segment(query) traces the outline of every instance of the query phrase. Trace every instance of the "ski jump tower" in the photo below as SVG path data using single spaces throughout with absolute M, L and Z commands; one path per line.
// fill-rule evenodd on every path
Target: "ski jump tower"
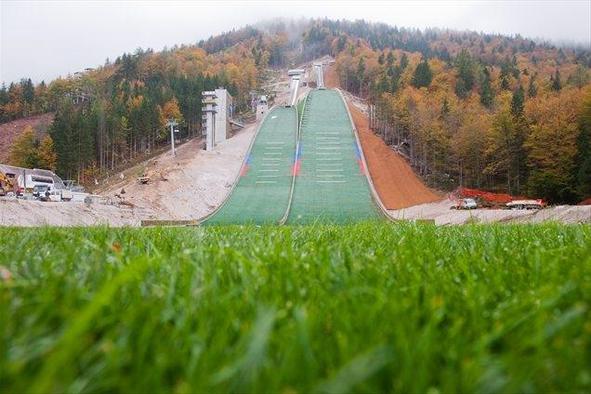
M 206 150 L 210 151 L 214 149 L 215 145 L 226 140 L 230 135 L 231 128 L 230 124 L 233 113 L 233 103 L 232 96 L 228 93 L 226 89 L 220 88 L 213 91 L 202 91 L 202 118 L 203 122 L 202 125 L 206 135 Z
M 324 89 L 323 70 L 323 64 L 321 63 L 315 63 L 314 65 L 314 69 L 316 74 L 317 84 L 317 88 L 322 89 Z
M 292 69 L 288 71 L 288 74 L 291 78 L 290 90 L 291 94 L 289 102 L 286 106 L 294 106 L 297 100 L 299 87 L 302 77 L 306 71 L 303 69 Z

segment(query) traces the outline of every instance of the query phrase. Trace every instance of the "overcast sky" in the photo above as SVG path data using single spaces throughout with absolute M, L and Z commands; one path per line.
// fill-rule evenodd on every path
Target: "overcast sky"
M 106 58 L 113 59 L 124 52 L 130 52 L 139 47 L 158 50 L 166 46 L 193 43 L 218 33 L 274 17 L 327 17 L 333 19 L 363 19 L 407 27 L 442 27 L 508 34 L 520 34 L 526 37 L 573 42 L 591 47 L 591 0 L 439 1 L 353 1 L 349 0 L 329 1 L 222 1 L 218 0 L 174 1 L 146 0 L 126 1 L 106 0 L 52 1 L 0 0 L 0 81 L 11 82 L 27 76 L 38 82 L 103 64 Z

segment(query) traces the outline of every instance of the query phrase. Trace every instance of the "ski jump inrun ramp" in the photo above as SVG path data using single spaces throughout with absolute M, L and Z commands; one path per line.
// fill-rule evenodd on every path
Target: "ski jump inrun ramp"
M 387 217 L 368 176 L 362 150 L 345 103 L 339 91 L 320 89 L 309 92 L 306 96 L 298 127 L 298 116 L 297 107 L 276 107 L 271 110 L 261 124 L 246 157 L 237 181 L 229 197 L 221 207 L 203 221 L 207 224 L 274 224 L 346 223 Z

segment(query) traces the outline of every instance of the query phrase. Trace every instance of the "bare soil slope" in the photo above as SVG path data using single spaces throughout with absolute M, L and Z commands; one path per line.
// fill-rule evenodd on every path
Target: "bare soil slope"
M 228 140 L 218 145 L 213 152 L 202 150 L 202 140 L 194 140 L 180 146 L 175 157 L 169 152 L 148 161 L 126 173 L 125 178 L 106 186 L 103 190 L 97 190 L 99 194 L 123 200 L 139 208 L 152 213 L 153 217 L 165 219 L 199 219 L 209 214 L 226 199 L 232 187 L 256 128 L 256 124 L 251 124 Z M 150 184 L 142 185 L 137 182 L 137 177 L 143 174 L 150 176 Z
M 442 198 L 426 186 L 413 171 L 409 164 L 399 155 L 387 146 L 380 137 L 376 135 L 370 130 L 367 116 L 354 106 L 349 103 L 348 105 L 357 129 L 372 180 L 383 203 L 387 209 L 399 209 L 415 205 L 438 201 Z

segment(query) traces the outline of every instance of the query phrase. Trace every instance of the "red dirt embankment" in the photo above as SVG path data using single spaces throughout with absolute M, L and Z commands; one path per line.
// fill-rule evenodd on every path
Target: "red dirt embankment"
M 348 104 L 352 116 L 355 123 L 372 180 L 383 204 L 388 210 L 398 209 L 441 200 L 441 197 L 428 188 L 413 171 L 409 164 L 399 155 L 386 145 L 381 138 L 373 133 L 369 128 L 369 123 L 367 117 L 353 105 Z
M 35 130 L 38 137 L 42 137 L 46 133 L 49 126 L 52 122 L 54 117 L 53 113 L 42 114 L 19 119 L 6 123 L 0 124 L 0 163 L 6 163 L 9 156 L 10 149 L 14 141 L 23 131 L 25 127 L 30 126 Z
M 412 206 L 441 200 L 442 198 L 424 184 L 404 158 L 399 155 L 384 143 L 382 139 L 373 133 L 369 127 L 369 121 L 366 115 L 348 101 L 347 103 L 356 127 L 367 163 L 370 175 L 380 199 L 387 209 L 391 210 L 404 208 Z M 333 66 L 328 68 L 325 74 L 325 82 L 327 86 L 333 88 L 339 86 L 337 76 Z

